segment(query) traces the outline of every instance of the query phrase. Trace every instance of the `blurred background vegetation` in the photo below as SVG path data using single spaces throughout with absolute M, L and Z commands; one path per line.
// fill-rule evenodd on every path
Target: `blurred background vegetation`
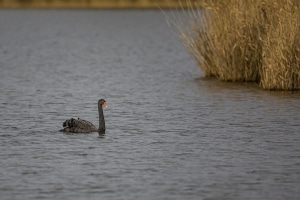
M 190 0 L 186 1 L 186 0 L 182 1 L 178 0 L 0 0 L 0 8 L 166 8 L 187 7 L 194 6 L 201 2 L 201 0 Z

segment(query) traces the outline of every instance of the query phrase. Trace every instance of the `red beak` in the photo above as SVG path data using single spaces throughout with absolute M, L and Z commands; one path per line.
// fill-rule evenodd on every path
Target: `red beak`
M 107 106 L 106 101 L 105 103 L 104 101 L 103 105 L 106 109 Z

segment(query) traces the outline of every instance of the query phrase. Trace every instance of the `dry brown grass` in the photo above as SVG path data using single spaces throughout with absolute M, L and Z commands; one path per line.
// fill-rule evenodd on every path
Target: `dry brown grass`
M 285 1 L 281 0 L 273 3 L 271 8 L 269 5 L 266 9 L 266 17 L 268 21 L 267 25 L 265 26 L 266 30 L 266 34 L 263 43 L 264 44 L 263 53 L 262 67 L 260 72 L 261 76 L 260 86 L 265 89 L 284 90 L 300 90 L 300 18 L 299 5 L 292 1 Z
M 298 0 L 223 0 L 204 0 L 202 4 L 203 9 L 199 10 L 188 10 L 191 23 L 188 29 L 180 23 L 177 24 L 184 44 L 195 59 L 206 76 L 213 76 L 224 81 L 240 81 L 257 82 L 263 89 L 278 90 L 300 90 L 300 12 Z

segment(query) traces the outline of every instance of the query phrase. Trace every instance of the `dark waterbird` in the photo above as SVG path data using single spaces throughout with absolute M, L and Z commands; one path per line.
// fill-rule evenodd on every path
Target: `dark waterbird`
M 97 128 L 90 122 L 79 118 L 77 119 L 72 118 L 67 120 L 64 122 L 63 123 L 63 127 L 65 127 L 61 130 L 59 131 L 70 133 L 86 133 L 97 132 L 100 134 L 104 134 L 105 132 L 105 123 L 103 111 L 103 107 L 107 107 L 106 101 L 104 99 L 100 99 L 98 102 L 99 122 L 99 128 Z

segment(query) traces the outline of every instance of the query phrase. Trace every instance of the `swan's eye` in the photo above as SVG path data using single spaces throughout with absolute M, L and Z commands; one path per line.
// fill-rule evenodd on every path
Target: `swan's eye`
M 107 105 L 105 101 L 103 104 L 104 107 L 107 107 Z

